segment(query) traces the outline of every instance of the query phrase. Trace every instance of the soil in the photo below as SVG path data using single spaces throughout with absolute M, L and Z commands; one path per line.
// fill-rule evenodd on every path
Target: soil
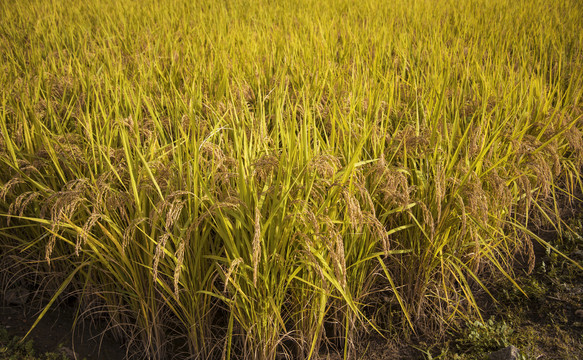
M 56 309 L 48 311 L 26 339 L 33 340 L 35 352 L 41 354 L 47 352 L 62 354 L 72 359 L 101 360 L 121 360 L 125 358 L 126 351 L 124 347 L 113 339 L 107 334 L 103 334 L 104 324 L 90 325 L 86 324 L 73 331 L 75 309 L 67 306 L 62 306 Z M 0 307 L 0 328 L 5 328 L 11 336 L 21 337 L 26 334 L 36 319 L 37 314 L 29 312 L 21 305 Z

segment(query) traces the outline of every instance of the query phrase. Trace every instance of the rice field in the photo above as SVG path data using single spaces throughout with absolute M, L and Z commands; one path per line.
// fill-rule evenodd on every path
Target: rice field
M 355 344 L 370 334 L 440 334 L 457 321 L 481 319 L 474 295 L 496 278 L 512 278 L 516 258 L 534 265 L 533 241 L 554 248 L 535 234 L 539 228 L 569 231 L 562 215 L 582 186 L 583 134 L 583 3 L 577 0 L 442 0 L 348 1 L 344 0 L 220 1 L 9 0 L 0 2 L 0 264 L 5 282 L 26 284 L 49 307 L 66 298 L 75 298 L 79 319 L 105 319 L 110 332 L 126 343 L 129 357 L 156 359 L 316 359 L 330 352 L 355 359 Z

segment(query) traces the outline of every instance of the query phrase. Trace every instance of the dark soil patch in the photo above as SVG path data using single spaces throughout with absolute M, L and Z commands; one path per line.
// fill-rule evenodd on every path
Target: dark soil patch
M 113 339 L 107 334 L 103 334 L 104 325 L 98 324 L 83 324 L 73 331 L 75 309 L 63 306 L 53 310 L 49 310 L 25 340 L 33 340 L 36 354 L 50 352 L 66 355 L 70 359 L 103 360 L 121 360 L 125 358 L 126 351 L 124 347 Z M 11 336 L 23 337 L 33 324 L 38 314 L 31 312 L 20 306 L 0 306 L 0 329 L 6 329 Z

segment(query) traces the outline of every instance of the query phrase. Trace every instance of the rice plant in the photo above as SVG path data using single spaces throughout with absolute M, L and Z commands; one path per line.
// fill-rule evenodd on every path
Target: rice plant
M 577 199 L 583 161 L 583 52 L 582 5 L 577 1 L 392 1 L 286 1 L 275 4 L 264 1 L 32 1 L 0 3 L 0 176 L 1 254 L 6 265 L 2 271 L 14 277 L 21 273 L 49 275 L 27 277 L 28 285 L 45 294 L 48 307 L 63 296 L 76 296 L 80 318 L 106 319 L 110 331 L 128 344 L 128 357 L 256 359 L 313 359 L 332 351 L 350 359 L 367 333 L 441 333 L 458 320 L 482 320 L 474 292 L 486 290 L 492 277 L 513 278 L 513 264 L 518 255 L 533 259 L 533 240 L 553 247 L 535 235 L 538 228 L 552 228 L 561 234 L 568 226 L 562 220 L 562 209 Z M 399 316 L 380 313 L 382 308 L 395 310 Z

